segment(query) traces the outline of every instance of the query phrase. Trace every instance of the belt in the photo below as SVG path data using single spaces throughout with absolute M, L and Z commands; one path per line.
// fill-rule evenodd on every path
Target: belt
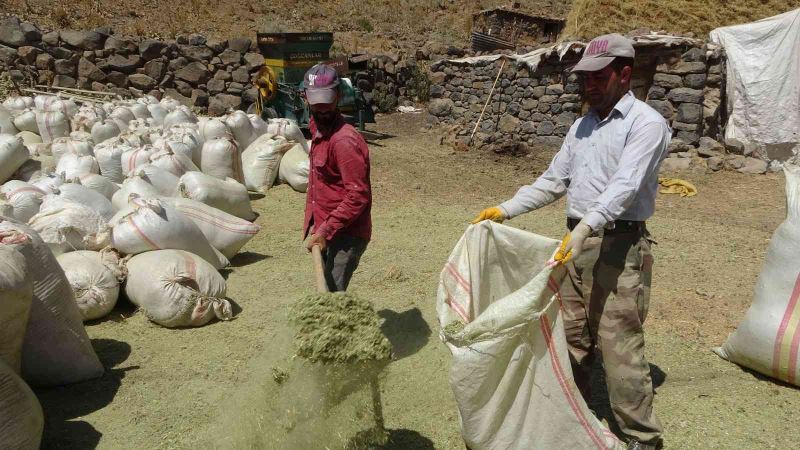
M 643 221 L 635 221 L 617 220 L 606 224 L 602 232 L 606 235 L 631 232 L 640 232 L 646 230 L 646 223 Z M 577 226 L 581 219 L 576 219 L 567 217 L 567 228 L 571 231 Z M 593 235 L 599 235 L 599 231 L 592 234 Z

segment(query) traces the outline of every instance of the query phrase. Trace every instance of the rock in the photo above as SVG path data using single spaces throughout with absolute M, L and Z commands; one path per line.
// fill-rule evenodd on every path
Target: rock
M 766 173 L 768 168 L 768 163 L 765 161 L 757 158 L 747 157 L 742 166 L 737 169 L 740 173 L 753 174 L 762 174 Z
M 680 61 L 673 65 L 662 64 L 657 66 L 657 72 L 666 73 L 676 75 L 683 75 L 693 73 L 706 73 L 706 65 L 702 62 L 692 62 Z
M 179 79 L 195 85 L 203 84 L 211 77 L 206 65 L 199 62 L 193 62 L 175 72 L 175 76 Z
M 697 132 L 681 131 L 676 132 L 676 137 L 690 144 L 696 144 L 699 140 L 700 136 Z
M 139 53 L 143 59 L 147 61 L 160 57 L 162 50 L 167 49 L 167 44 L 161 41 L 153 39 L 145 39 L 139 43 Z
M 558 97 L 553 95 L 545 95 L 539 98 L 539 103 L 548 103 L 552 104 L 558 102 Z
M 98 82 L 92 82 L 91 85 L 91 90 L 99 92 L 102 92 L 106 90 L 106 85 L 102 83 Z
M 671 141 L 668 147 L 669 153 L 675 153 L 686 152 L 693 148 L 693 147 L 688 144 L 684 141 L 675 137 Z
M 212 50 L 204 45 L 180 45 L 179 48 L 180 54 L 181 54 L 191 61 L 209 61 L 214 55 Z
M 41 32 L 37 26 L 33 24 L 26 22 L 20 23 L 20 28 L 23 32 L 24 38 L 27 44 L 38 44 L 41 40 L 42 36 Z
M 111 50 L 117 53 L 131 53 L 137 51 L 137 46 L 128 40 L 113 36 L 109 36 L 106 40 L 104 44 L 104 50 Z
M 37 80 L 39 84 L 47 85 L 51 85 L 55 75 L 53 71 L 47 70 L 39 70 Z
M 572 94 L 579 94 L 581 90 L 581 88 L 580 84 L 576 83 L 568 83 L 565 87 L 565 93 Z
M 65 75 L 56 75 L 53 79 L 53 83 L 52 85 L 57 87 L 74 88 L 77 86 L 77 80 L 71 76 Z
M 648 100 L 645 102 L 660 114 L 667 120 L 671 120 L 674 114 L 674 109 L 672 105 L 669 101 L 663 100 Z
M 653 85 L 670 89 L 683 87 L 683 80 L 681 76 L 677 75 L 673 75 L 662 73 L 656 73 L 653 78 Z
M 176 71 L 185 67 L 189 64 L 189 60 L 184 57 L 179 57 L 169 61 L 168 66 L 169 70 L 174 71 Z
M 138 98 L 142 96 L 144 93 L 144 92 L 138 89 L 133 87 L 129 87 L 128 90 L 128 91 L 134 98 Z
M 580 95 L 576 94 L 564 94 L 559 97 L 558 102 L 561 103 L 580 103 L 581 99 Z
M 458 57 L 462 57 L 466 55 L 466 51 L 460 48 L 451 45 L 447 47 L 446 52 L 447 55 L 452 56 Z
M 256 102 L 259 94 L 258 93 L 258 89 L 254 87 L 244 91 L 242 94 L 242 101 L 246 103 L 251 104 Z
M 719 153 L 724 152 L 725 148 L 722 144 L 713 139 L 705 136 L 700 138 L 698 146 L 698 152 L 703 156 L 704 156 L 702 152 L 706 152 Z M 713 153 L 707 156 L 715 156 Z
M 445 89 L 441 86 L 433 84 L 429 86 L 429 97 L 432 98 L 442 98 L 445 93 Z M 361 81 L 360 79 L 359 82 Z
M 185 81 L 177 80 L 175 82 L 175 87 L 178 92 L 185 97 L 190 98 L 193 89 L 191 85 Z
M 123 72 L 113 71 L 105 75 L 108 82 L 119 88 L 128 88 L 128 78 Z
M 550 114 L 552 115 L 556 115 L 562 112 L 562 108 L 561 104 L 552 104 L 550 108 Z
M 532 98 L 528 98 L 522 101 L 522 108 L 527 111 L 531 111 L 536 109 L 538 106 L 538 100 Z
M 244 87 L 242 83 L 231 82 L 227 88 L 227 92 L 231 94 L 238 95 L 242 95 L 240 94 L 244 91 Z
M 71 51 L 63 47 L 49 47 L 45 50 L 57 59 L 70 59 L 74 56 L 74 52 Z
M 25 46 L 28 43 L 25 38 L 25 34 L 18 19 L 14 16 L 0 20 L 0 43 L 10 46 L 15 47 Z
M 716 172 L 717 171 L 722 170 L 724 161 L 722 157 L 718 156 L 712 156 L 706 160 L 707 166 L 709 169 Z
M 674 103 L 695 103 L 700 104 L 703 100 L 703 92 L 702 90 L 687 88 L 676 88 L 669 91 L 667 98 Z
M 176 100 L 181 104 L 188 107 L 193 107 L 193 102 L 191 98 L 183 95 L 175 89 L 171 88 L 165 88 L 164 91 L 164 95 L 172 98 Z
M 223 80 L 212 78 L 206 84 L 208 92 L 212 94 L 217 94 L 223 92 L 225 89 L 225 83 Z
M 520 132 L 524 134 L 535 134 L 536 130 L 536 125 L 534 122 L 530 121 L 526 121 L 521 123 Z
M 42 42 L 50 46 L 58 46 L 59 44 L 59 34 L 56 30 L 51 32 L 45 33 L 42 37 Z
M 35 65 L 37 58 L 42 52 L 41 50 L 35 47 L 31 46 L 22 46 L 17 49 L 17 54 L 21 61 L 28 65 Z
M 241 53 L 232 49 L 228 48 L 219 54 L 219 57 L 222 65 L 229 65 L 236 64 L 240 63 L 242 58 Z
M 242 54 L 247 53 L 250 49 L 252 41 L 249 38 L 242 37 L 238 38 L 230 39 L 227 42 L 227 48 Z
M 673 130 L 682 131 L 687 131 L 694 132 L 698 131 L 700 125 L 696 124 L 689 124 L 681 122 L 675 121 L 672 124 L 672 126 Z
M 577 117 L 577 114 L 570 112 L 561 112 L 556 118 L 556 125 L 560 125 L 569 127 L 574 123 Z
M 189 35 L 188 40 L 189 45 L 196 46 L 203 46 L 207 43 L 207 38 L 200 34 L 195 34 L 197 33 Z
M 77 71 L 79 78 L 84 78 L 90 81 L 103 81 L 106 77 L 105 73 L 101 70 L 94 64 L 86 58 L 81 58 L 78 63 Z
M 546 91 L 545 94 L 548 95 L 560 95 L 564 94 L 564 89 L 563 85 L 559 84 L 554 84 L 546 87 Z
M 55 59 L 50 55 L 46 53 L 42 53 L 37 55 L 35 63 L 36 68 L 40 70 L 52 70 L 53 68 Z
M 231 73 L 228 72 L 224 70 L 218 70 L 214 75 L 214 79 L 216 79 L 226 81 L 230 81 L 232 77 L 231 78 Z
M 63 75 L 74 76 L 76 72 L 77 68 L 76 61 L 59 59 L 55 60 L 54 67 L 54 71 L 58 74 Z
M 660 168 L 660 172 L 677 172 L 689 170 L 691 166 L 692 160 L 689 158 L 677 158 L 671 157 L 665 159 L 662 163 Z
M 552 135 L 555 128 L 554 124 L 550 120 L 545 120 L 538 124 L 536 131 L 536 134 L 540 136 L 547 136 Z
M 534 98 L 539 99 L 544 96 L 545 96 L 547 89 L 545 86 L 537 86 L 532 89 L 532 94 Z
M 131 74 L 135 72 L 137 68 L 142 65 L 142 58 L 137 55 L 124 56 L 120 55 L 114 55 L 108 59 L 103 63 L 98 65 L 103 71 L 110 70 L 121 72 L 127 74 Z
M 208 93 L 199 89 L 195 89 L 192 91 L 191 98 L 194 106 L 200 107 L 204 107 L 208 105 L 209 97 Z
M 217 116 L 225 114 L 230 109 L 237 109 L 241 104 L 241 97 L 225 94 L 218 94 L 210 99 L 208 110 L 208 114 L 212 116 Z
M 684 86 L 694 89 L 702 89 L 705 87 L 706 79 L 706 74 L 688 74 L 683 77 L 683 82 Z
M 106 37 L 103 35 L 94 31 L 84 31 L 64 30 L 59 33 L 61 41 L 75 48 L 83 50 L 98 50 L 103 49 Z
M 509 134 L 514 133 L 519 126 L 520 120 L 510 114 L 504 114 L 498 122 L 498 130 L 504 133 Z
M 245 65 L 248 71 L 252 71 L 261 67 L 264 63 L 264 58 L 261 54 L 252 52 L 244 54 Z
M 144 91 L 148 91 L 152 89 L 157 85 L 157 81 L 151 77 L 147 75 L 143 74 L 133 74 L 128 77 L 131 86 L 137 89 Z
M 683 103 L 678 106 L 678 111 L 676 121 L 691 124 L 698 124 L 702 123 L 703 117 L 703 110 L 702 105 L 694 103 Z
M 231 74 L 232 80 L 235 82 L 244 84 L 250 82 L 250 75 L 248 71 L 244 67 L 240 67 L 239 69 L 234 70 Z
M 724 167 L 733 170 L 737 170 L 745 165 L 747 158 L 742 155 L 730 155 L 724 159 Z
M 428 110 L 433 116 L 441 117 L 449 115 L 454 105 L 453 101 L 449 99 L 444 98 L 442 99 L 436 99 L 431 101 L 428 106 Z
M 514 102 L 510 103 L 509 103 L 506 109 L 506 112 L 514 116 L 518 116 L 521 110 L 521 106 L 519 103 Z M 479 103 L 474 103 L 479 105 Z
M 681 57 L 682 60 L 688 62 L 701 62 L 706 63 L 706 53 L 703 49 L 698 47 L 694 47 L 683 54 Z
M 161 80 L 165 73 L 167 68 L 167 63 L 160 59 L 153 59 L 144 64 L 144 74 L 158 82 Z
M 724 145 L 728 152 L 735 154 L 744 154 L 745 144 L 741 141 L 737 139 L 733 138 L 726 138 L 724 144 Z
M 0 62 L 8 66 L 12 66 L 18 55 L 17 50 L 11 47 L 5 46 L 0 45 Z

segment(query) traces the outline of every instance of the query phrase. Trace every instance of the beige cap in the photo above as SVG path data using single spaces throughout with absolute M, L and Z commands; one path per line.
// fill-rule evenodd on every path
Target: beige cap
M 635 52 L 631 40 L 619 34 L 614 33 L 597 37 L 591 41 L 584 51 L 583 56 L 576 66 L 571 69 L 572 72 L 592 72 L 601 70 L 609 64 L 617 57 L 634 58 Z

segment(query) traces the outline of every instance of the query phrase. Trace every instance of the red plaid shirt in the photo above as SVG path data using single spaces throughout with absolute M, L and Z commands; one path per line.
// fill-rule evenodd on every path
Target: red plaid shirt
M 324 134 L 319 131 L 312 118 L 310 122 L 312 141 L 310 153 L 310 168 L 306 202 L 304 225 L 304 239 L 313 227 L 314 233 L 322 236 L 328 241 L 339 235 L 347 235 L 361 238 L 369 241 L 371 237 L 371 212 L 372 196 L 371 192 L 369 152 L 366 142 L 353 126 L 346 124 L 340 115 L 331 131 Z

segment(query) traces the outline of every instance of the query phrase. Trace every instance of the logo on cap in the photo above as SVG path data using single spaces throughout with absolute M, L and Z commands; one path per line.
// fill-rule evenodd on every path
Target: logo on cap
M 586 51 L 586 56 L 593 56 L 604 53 L 608 50 L 609 41 L 605 39 L 598 40 L 593 40 L 588 47 Z

